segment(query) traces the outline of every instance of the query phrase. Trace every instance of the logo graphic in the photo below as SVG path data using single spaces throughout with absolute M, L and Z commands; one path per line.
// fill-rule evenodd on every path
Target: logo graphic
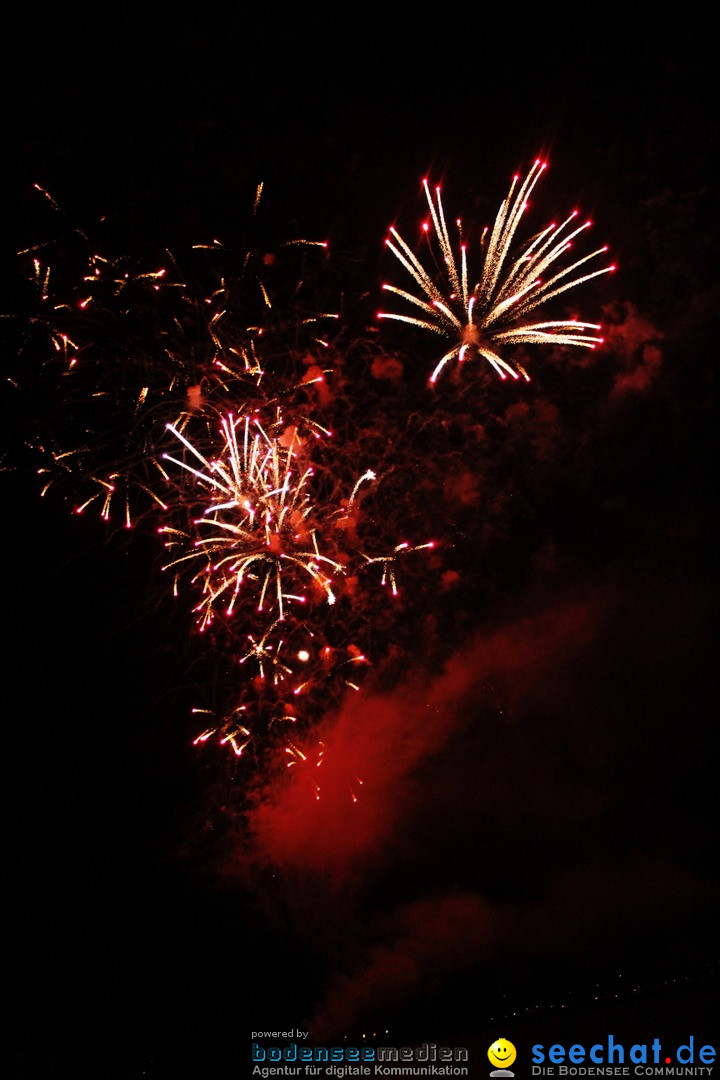
M 489 1073 L 490 1077 L 514 1077 L 514 1073 L 507 1067 L 512 1065 L 516 1058 L 516 1050 L 514 1044 L 503 1038 L 499 1038 L 488 1048 L 488 1057 L 491 1065 L 495 1066 L 494 1070 Z

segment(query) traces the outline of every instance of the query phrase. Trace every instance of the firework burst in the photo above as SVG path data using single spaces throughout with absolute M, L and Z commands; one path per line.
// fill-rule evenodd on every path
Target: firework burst
M 188 429 L 169 424 L 169 434 L 179 443 L 178 451 L 161 455 L 173 487 L 168 499 L 176 523 L 159 528 L 171 556 L 164 568 L 176 577 L 176 593 L 184 580 L 200 597 L 194 608 L 197 629 L 211 632 L 212 639 L 234 662 L 224 676 L 212 707 L 195 710 L 207 723 L 194 740 L 197 747 L 214 746 L 230 750 L 233 757 L 294 765 L 313 779 L 312 790 L 320 796 L 315 767 L 309 768 L 317 739 L 312 730 L 348 690 L 358 691 L 369 662 L 360 642 L 377 607 L 378 593 L 398 597 L 397 567 L 408 555 L 436 547 L 433 542 L 415 545 L 404 541 L 385 555 L 367 554 L 370 538 L 357 535 L 356 528 L 368 517 L 361 508 L 377 477 L 370 468 L 360 475 L 345 498 L 338 497 L 339 483 L 318 483 L 309 452 L 317 444 L 318 425 L 300 415 L 290 424 L 280 411 L 262 421 L 260 409 L 219 418 L 220 440 L 210 438 L 211 424 L 195 422 L 206 437 L 190 439 Z M 359 587 L 359 578 L 367 577 L 369 589 Z
M 192 580 L 202 582 L 202 599 L 197 608 L 200 630 L 206 629 L 221 604 L 227 617 L 232 616 L 244 589 L 252 588 L 256 612 L 267 616 L 272 624 L 284 621 L 288 605 L 305 605 L 319 598 L 331 605 L 336 599 L 330 574 L 343 574 L 343 564 L 320 551 L 314 508 L 309 486 L 313 473 L 312 466 L 299 464 L 297 429 L 291 428 L 286 447 L 266 433 L 257 418 L 228 416 L 221 419 L 222 452 L 211 461 L 173 424 L 168 428 L 188 452 L 182 459 L 165 453 L 163 458 L 193 478 L 208 504 L 201 515 L 193 519 L 190 535 L 165 526 L 161 531 L 169 537 L 169 544 L 189 543 L 191 550 L 168 563 L 166 569 L 178 569 L 182 564 L 201 565 Z
M 378 318 L 395 320 L 429 330 L 451 340 L 452 344 L 430 375 L 433 384 L 450 362 L 478 358 L 485 359 L 501 378 L 530 378 L 520 364 L 502 357 L 501 348 L 522 344 L 549 344 L 592 348 L 603 342 L 600 325 L 569 319 L 532 321 L 529 316 L 551 300 L 589 280 L 615 270 L 614 265 L 591 270 L 590 265 L 608 251 L 604 246 L 568 263 L 565 257 L 578 237 L 591 226 L 591 222 L 578 223 L 578 211 L 574 211 L 560 224 L 551 223 L 516 252 L 516 233 L 528 205 L 530 195 L 547 165 L 537 159 L 523 182 L 515 175 L 507 196 L 500 207 L 493 228 L 483 234 L 484 259 L 475 285 L 470 288 L 467 252 L 460 221 L 456 221 L 459 241 L 457 256 L 451 240 L 439 187 L 432 193 L 426 179 L 423 183 L 432 223 L 423 226 L 432 246 L 437 245 L 443 267 L 444 291 L 396 229 L 392 227 L 386 245 L 418 286 L 419 295 L 386 283 L 382 288 L 409 304 L 415 313 L 378 312 Z

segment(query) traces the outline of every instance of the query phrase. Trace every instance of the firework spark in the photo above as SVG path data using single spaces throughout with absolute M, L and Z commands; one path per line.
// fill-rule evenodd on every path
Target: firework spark
M 19 383 L 31 384 L 33 366 L 38 372 L 37 385 L 47 399 L 39 402 L 39 422 L 34 444 L 42 462 L 39 470 L 45 490 L 73 483 L 75 512 L 97 509 L 105 520 L 117 520 L 119 511 L 127 528 L 151 510 L 166 511 L 167 478 L 158 449 L 169 423 L 181 428 L 188 416 L 225 413 L 237 403 L 296 395 L 308 400 L 313 383 L 324 379 L 324 363 L 303 373 L 296 358 L 329 348 L 323 329 L 338 314 L 311 310 L 304 303 L 307 251 L 327 251 L 327 242 L 298 239 L 280 244 L 295 286 L 275 299 L 269 280 L 275 276 L 275 252 L 251 248 L 236 252 L 218 241 L 195 245 L 179 257 L 166 250 L 143 256 L 101 254 L 83 230 L 71 224 L 47 191 L 38 189 L 63 219 L 61 270 L 52 264 L 52 243 L 19 251 L 23 272 L 30 284 L 34 312 L 28 319 L 20 354 L 24 365 Z M 253 214 L 257 212 L 262 186 L 258 187 Z
M 382 568 L 381 586 L 385 587 L 389 582 L 391 593 L 395 598 L 398 594 L 398 590 L 395 567 L 399 557 L 417 551 L 434 549 L 436 545 L 433 540 L 423 544 L 413 546 L 406 542 L 397 545 L 391 554 L 377 557 L 363 556 L 367 565 L 379 564 Z
M 192 476 L 209 502 L 201 516 L 194 519 L 189 540 L 192 550 L 167 564 L 166 569 L 175 569 L 183 564 L 202 565 L 192 580 L 202 582 L 203 598 L 196 609 L 201 631 L 212 621 L 219 606 L 224 605 L 225 616 L 232 616 L 244 588 L 252 587 L 257 613 L 267 613 L 271 623 L 284 621 L 288 605 L 311 603 L 319 596 L 331 606 L 336 599 L 330 574 L 343 574 L 343 564 L 321 552 L 309 486 L 314 469 L 298 466 L 298 437 L 294 428 L 287 449 L 265 432 L 257 418 L 229 416 L 221 420 L 223 444 L 221 455 L 210 461 L 174 424 L 167 427 L 191 455 L 180 459 L 165 453 L 164 459 Z M 178 544 L 178 530 L 172 530 L 171 545 Z
M 430 380 L 433 384 L 449 362 L 478 357 L 486 360 L 501 378 L 530 378 L 520 364 L 503 358 L 499 351 L 503 346 L 525 344 L 550 344 L 592 348 L 603 342 L 600 325 L 571 319 L 527 321 L 527 317 L 547 302 L 589 280 L 615 270 L 614 265 L 590 270 L 589 265 L 608 251 L 605 245 L 567 264 L 563 258 L 572 247 L 575 239 L 592 225 L 589 221 L 578 224 L 578 211 L 574 211 L 560 224 L 551 223 L 514 254 L 515 233 L 528 206 L 529 197 L 547 164 L 537 159 L 523 182 L 515 175 L 507 196 L 500 207 L 492 230 L 483 235 L 484 258 L 476 284 L 470 289 L 466 246 L 458 220 L 459 250 L 457 257 L 450 238 L 439 186 L 433 195 L 426 179 L 423 183 L 433 225 L 422 226 L 428 236 L 436 241 L 444 267 L 445 293 L 396 229 L 392 227 L 386 245 L 419 287 L 420 296 L 386 283 L 382 288 L 411 305 L 416 314 L 378 312 L 378 318 L 395 320 L 432 331 L 454 342 L 433 370 Z

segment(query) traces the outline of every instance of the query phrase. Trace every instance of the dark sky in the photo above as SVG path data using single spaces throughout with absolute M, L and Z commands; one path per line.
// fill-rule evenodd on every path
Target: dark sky
M 11 1056 L 16 1077 L 246 1077 L 252 1029 L 310 1024 L 317 1043 L 388 1028 L 393 1038 L 476 1045 L 480 1077 L 486 1047 L 502 1030 L 523 1052 L 535 1041 L 687 1035 L 715 1042 L 718 870 L 712 823 L 716 801 L 715 540 L 711 527 L 716 308 L 713 63 L 706 29 L 690 18 L 662 23 L 597 6 L 560 21 L 455 7 L 426 18 L 418 11 L 246 15 L 212 7 L 179 14 L 110 15 L 104 8 L 23 15 L 5 38 L 5 195 L 10 273 L 15 249 L 40 240 L 53 219 L 31 185 L 42 184 L 80 228 L 98 226 L 118 255 L 241 236 L 256 184 L 262 179 L 270 231 L 330 239 L 330 277 L 358 334 L 366 333 L 388 265 L 382 242 L 391 221 L 410 229 L 421 214 L 419 179 L 442 179 L 449 204 L 484 220 L 494 212 L 511 176 L 542 152 L 552 165 L 537 202 L 547 218 L 580 203 L 621 269 L 585 301 L 605 307 L 609 347 L 591 364 L 537 364 L 528 394 L 452 383 L 431 399 L 413 381 L 385 384 L 364 371 L 348 426 L 352 456 L 407 407 L 428 417 L 421 437 L 400 446 L 417 487 L 415 523 L 437 529 L 446 545 L 395 623 L 376 632 L 376 682 L 324 722 L 335 764 L 320 808 L 302 788 L 259 783 L 259 804 L 224 819 L 217 807 L 242 802 L 217 760 L 198 757 L 187 736 L 197 661 L 181 619 L 167 608 L 151 536 L 130 543 L 94 521 L 72 517 L 59 496 L 42 500 L 21 443 L 34 433 L 28 396 L 4 393 L 9 440 L 4 539 L 9 637 L 4 652 L 10 758 Z M 429 357 L 427 344 L 394 330 L 388 338 L 410 366 Z M 347 797 L 347 775 L 365 776 L 359 815 Z M 16 373 L 13 330 L 4 360 Z

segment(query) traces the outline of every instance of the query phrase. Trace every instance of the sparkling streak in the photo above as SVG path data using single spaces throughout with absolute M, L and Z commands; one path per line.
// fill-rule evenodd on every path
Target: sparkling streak
M 411 313 L 380 311 L 377 318 L 394 320 L 436 333 L 452 342 L 452 347 L 442 356 L 429 378 L 433 384 L 450 362 L 482 357 L 501 378 L 530 378 L 519 363 L 503 358 L 498 349 L 502 345 L 545 344 L 592 348 L 603 342 L 598 324 L 569 319 L 529 321 L 528 316 L 545 303 L 582 284 L 616 269 L 613 265 L 591 270 L 588 266 L 608 251 L 605 245 L 569 263 L 563 260 L 577 238 L 592 225 L 589 221 L 577 225 L 577 211 L 573 211 L 560 225 L 550 224 L 513 255 L 517 230 L 528 205 L 528 200 L 547 164 L 537 159 L 522 183 L 516 175 L 505 200 L 501 204 L 487 242 L 477 284 L 469 291 L 466 246 L 462 240 L 461 222 L 457 222 L 460 243 L 457 257 L 451 240 L 439 186 L 433 195 L 426 179 L 423 184 L 433 227 L 424 226 L 429 242 L 437 244 L 446 279 L 444 292 L 397 230 L 391 227 L 386 245 L 412 279 L 419 292 L 412 292 L 387 283 L 382 289 L 410 305 Z
M 221 601 L 226 602 L 225 615 L 232 615 L 242 588 L 254 591 L 257 611 L 266 611 L 272 623 L 285 619 L 287 602 L 304 602 L 302 582 L 310 578 L 311 593 L 319 593 L 330 606 L 335 602 L 331 574 L 343 574 L 343 565 L 320 550 L 315 508 L 310 491 L 313 468 L 296 469 L 298 439 L 295 429 L 286 447 L 267 433 L 257 419 L 228 415 L 221 420 L 222 448 L 212 461 L 172 423 L 167 427 L 191 455 L 181 458 L 166 454 L 165 459 L 187 473 L 200 489 L 200 500 L 209 502 L 179 542 L 188 550 L 167 564 L 166 570 L 184 564 L 201 565 L 194 579 L 201 581 L 203 596 L 196 609 L 202 629 L 214 619 Z

